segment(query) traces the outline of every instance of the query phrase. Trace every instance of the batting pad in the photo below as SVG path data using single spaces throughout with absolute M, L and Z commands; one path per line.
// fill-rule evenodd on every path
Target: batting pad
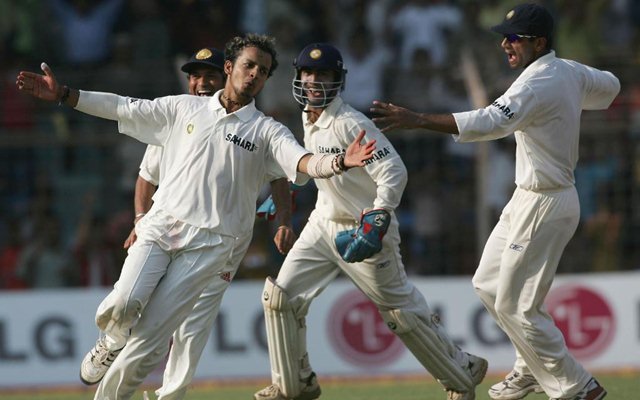
M 470 372 L 461 366 L 467 364 L 464 359 L 466 355 L 456 347 L 443 330 L 431 320 L 425 321 L 414 313 L 399 309 L 381 311 L 382 317 L 387 325 L 403 342 L 421 364 L 447 389 L 451 389 L 460 392 L 467 392 L 474 389 L 474 385 Z
M 306 351 L 306 326 L 304 318 L 297 319 L 291 307 L 287 294 L 274 282 L 272 278 L 268 277 L 265 283 L 262 299 L 264 309 L 270 361 L 272 372 L 272 382 L 278 385 L 284 395 L 288 398 L 293 398 L 301 393 L 305 385 L 304 378 L 308 377 L 311 372 Z

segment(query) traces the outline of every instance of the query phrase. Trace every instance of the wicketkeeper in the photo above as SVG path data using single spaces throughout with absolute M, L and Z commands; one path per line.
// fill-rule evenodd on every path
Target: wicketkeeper
M 276 280 L 267 279 L 262 298 L 264 307 L 273 384 L 256 393 L 255 400 L 271 400 L 286 399 L 307 400 L 319 398 L 321 392 L 306 349 L 306 317 L 311 301 L 342 272 L 370 299 L 375 303 L 388 327 L 400 338 L 419 361 L 448 391 L 449 399 L 475 399 L 475 387 L 483 380 L 487 367 L 486 360 L 463 352 L 454 345 L 428 306 L 423 296 L 407 279 L 399 249 L 400 237 L 395 210 L 399 203 L 407 181 L 407 171 L 400 157 L 390 142 L 368 118 L 343 102 L 338 93 L 344 88 L 346 71 L 339 51 L 330 44 L 311 44 L 303 49 L 294 62 L 296 73 L 292 84 L 295 100 L 303 106 L 304 143 L 307 150 L 322 153 L 342 153 L 359 132 L 366 131 L 367 140 L 376 139 L 377 151 L 364 168 L 327 179 L 315 181 L 318 191 L 316 206 L 303 230 L 285 260 Z

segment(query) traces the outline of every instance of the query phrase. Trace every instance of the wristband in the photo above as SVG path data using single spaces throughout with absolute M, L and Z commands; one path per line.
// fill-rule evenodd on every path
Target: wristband
M 134 225 L 136 225 L 139 220 L 144 216 L 147 214 L 145 213 L 137 213 L 134 218 Z
M 58 102 L 58 106 L 62 106 L 66 101 L 68 98 L 70 94 L 70 89 L 67 85 L 63 86 L 63 92 Z

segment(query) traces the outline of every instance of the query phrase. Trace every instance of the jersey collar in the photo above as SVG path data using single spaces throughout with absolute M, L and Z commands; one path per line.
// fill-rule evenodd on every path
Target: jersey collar
M 252 101 L 240 109 L 228 115 L 234 115 L 243 122 L 246 122 L 252 119 L 253 115 L 257 112 L 255 105 L 255 99 L 252 99 Z M 212 96 L 210 102 L 210 106 L 212 110 L 217 111 L 222 110 L 225 114 L 226 111 L 220 101 L 220 96 L 224 89 L 221 89 Z
M 547 65 L 551 63 L 555 58 L 555 51 L 550 49 L 549 53 L 546 54 L 540 57 L 530 64 L 526 69 L 532 69 L 530 70 L 536 69 L 541 66 Z

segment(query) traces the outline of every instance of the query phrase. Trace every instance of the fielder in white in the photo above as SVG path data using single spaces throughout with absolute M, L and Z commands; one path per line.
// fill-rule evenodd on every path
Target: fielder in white
M 503 22 L 491 29 L 505 36 L 501 44 L 511 68 L 524 68 L 523 72 L 505 93 L 486 108 L 468 112 L 439 115 L 420 114 L 391 104 L 375 101 L 371 111 L 379 115 L 374 121 L 385 131 L 397 128 L 421 128 L 453 134 L 456 141 L 467 142 L 498 139 L 514 133 L 516 140 L 516 189 L 488 240 L 473 280 L 475 290 L 491 315 L 512 341 L 517 354 L 514 370 L 502 381 L 489 389 L 490 397 L 497 400 L 519 399 L 531 392 L 544 392 L 553 400 L 598 400 L 605 397 L 606 391 L 569 353 L 561 333 L 544 307 L 544 300 L 552 283 L 563 250 L 574 233 L 579 221 L 579 202 L 575 187 L 574 171 L 578 158 L 581 110 L 607 109 L 620 90 L 619 81 L 613 74 L 557 57 L 552 49 L 553 18 L 543 6 L 522 3 L 509 12 Z
M 343 66 L 340 52 L 331 44 L 319 43 L 305 47 L 294 62 L 296 73 L 293 82 L 293 96 L 304 108 L 303 116 L 305 148 L 316 152 L 341 155 L 359 131 L 366 130 L 368 138 L 376 140 L 377 150 L 363 169 L 325 180 L 316 180 L 318 191 L 316 206 L 303 230 L 285 260 L 276 280 L 267 278 L 262 299 L 264 308 L 273 384 L 255 394 L 255 400 L 278 400 L 285 399 L 308 400 L 319 398 L 321 390 L 309 361 L 306 346 L 306 317 L 311 303 L 340 273 L 344 273 L 377 307 L 388 327 L 400 338 L 419 361 L 447 390 L 450 399 L 475 399 L 475 388 L 485 376 L 487 363 L 484 359 L 462 352 L 450 339 L 422 295 L 408 280 L 401 260 L 399 248 L 400 238 L 397 219 L 394 212 L 399 203 L 407 181 L 407 171 L 399 155 L 388 140 L 367 117 L 343 102 L 339 95 L 344 86 L 346 70 Z
M 202 293 L 188 317 L 173 334 L 172 343 L 164 373 L 162 387 L 155 392 L 160 400 L 174 400 L 183 398 L 191 381 L 220 309 L 222 295 L 231 282 L 251 242 L 252 236 L 248 235 L 237 243 L 233 251 L 233 259 L 226 271 L 219 273 Z M 197 96 L 212 96 L 219 90 L 223 89 L 225 81 L 223 52 L 214 48 L 203 48 L 195 53 L 180 69 L 187 74 L 189 94 Z M 152 197 L 163 177 L 162 146 L 148 145 L 141 163 L 134 194 L 135 224 L 149 211 L 153 203 Z M 274 240 L 277 248 L 283 255 L 288 252 L 296 238 L 291 223 L 291 199 L 288 183 L 281 169 L 277 168 L 270 176 L 265 177 L 265 181 L 270 181 L 273 201 L 277 212 L 274 216 L 278 225 Z M 107 336 L 102 336 L 92 350 L 85 356 L 81 370 L 81 380 L 89 385 L 100 382 L 112 362 L 108 360 L 101 360 L 99 349 L 106 347 L 105 342 Z M 123 245 L 128 249 L 137 240 L 135 226 Z M 101 310 L 110 308 L 108 304 L 100 307 Z
M 19 90 L 41 99 L 65 104 L 88 114 L 116 121 L 121 132 L 147 143 L 163 147 L 164 174 L 150 211 L 136 225 L 137 238 L 124 263 L 119 281 L 110 295 L 114 298 L 111 308 L 100 313 L 98 327 L 107 333 L 106 350 L 100 355 L 113 360 L 122 343 L 127 343 L 99 383 L 95 396 L 96 400 L 128 400 L 146 376 L 162 361 L 172 334 L 192 311 L 201 293 L 214 278 L 233 268 L 234 252 L 240 242 L 250 236 L 255 218 L 255 203 L 265 175 L 277 164 L 291 181 L 301 183 L 309 177 L 328 178 L 355 166 L 363 166 L 375 148 L 375 140 L 361 145 L 365 132 L 361 132 L 349 146 L 346 153 L 338 155 L 312 154 L 300 146 L 287 128 L 256 109 L 254 100 L 277 65 L 273 37 L 249 34 L 228 41 L 225 51 L 224 71 L 228 78 L 223 89 L 210 98 L 185 95 L 164 97 L 153 100 L 135 99 L 108 93 L 80 91 L 59 84 L 46 64 L 41 65 L 44 75 L 21 71 L 15 81 Z

